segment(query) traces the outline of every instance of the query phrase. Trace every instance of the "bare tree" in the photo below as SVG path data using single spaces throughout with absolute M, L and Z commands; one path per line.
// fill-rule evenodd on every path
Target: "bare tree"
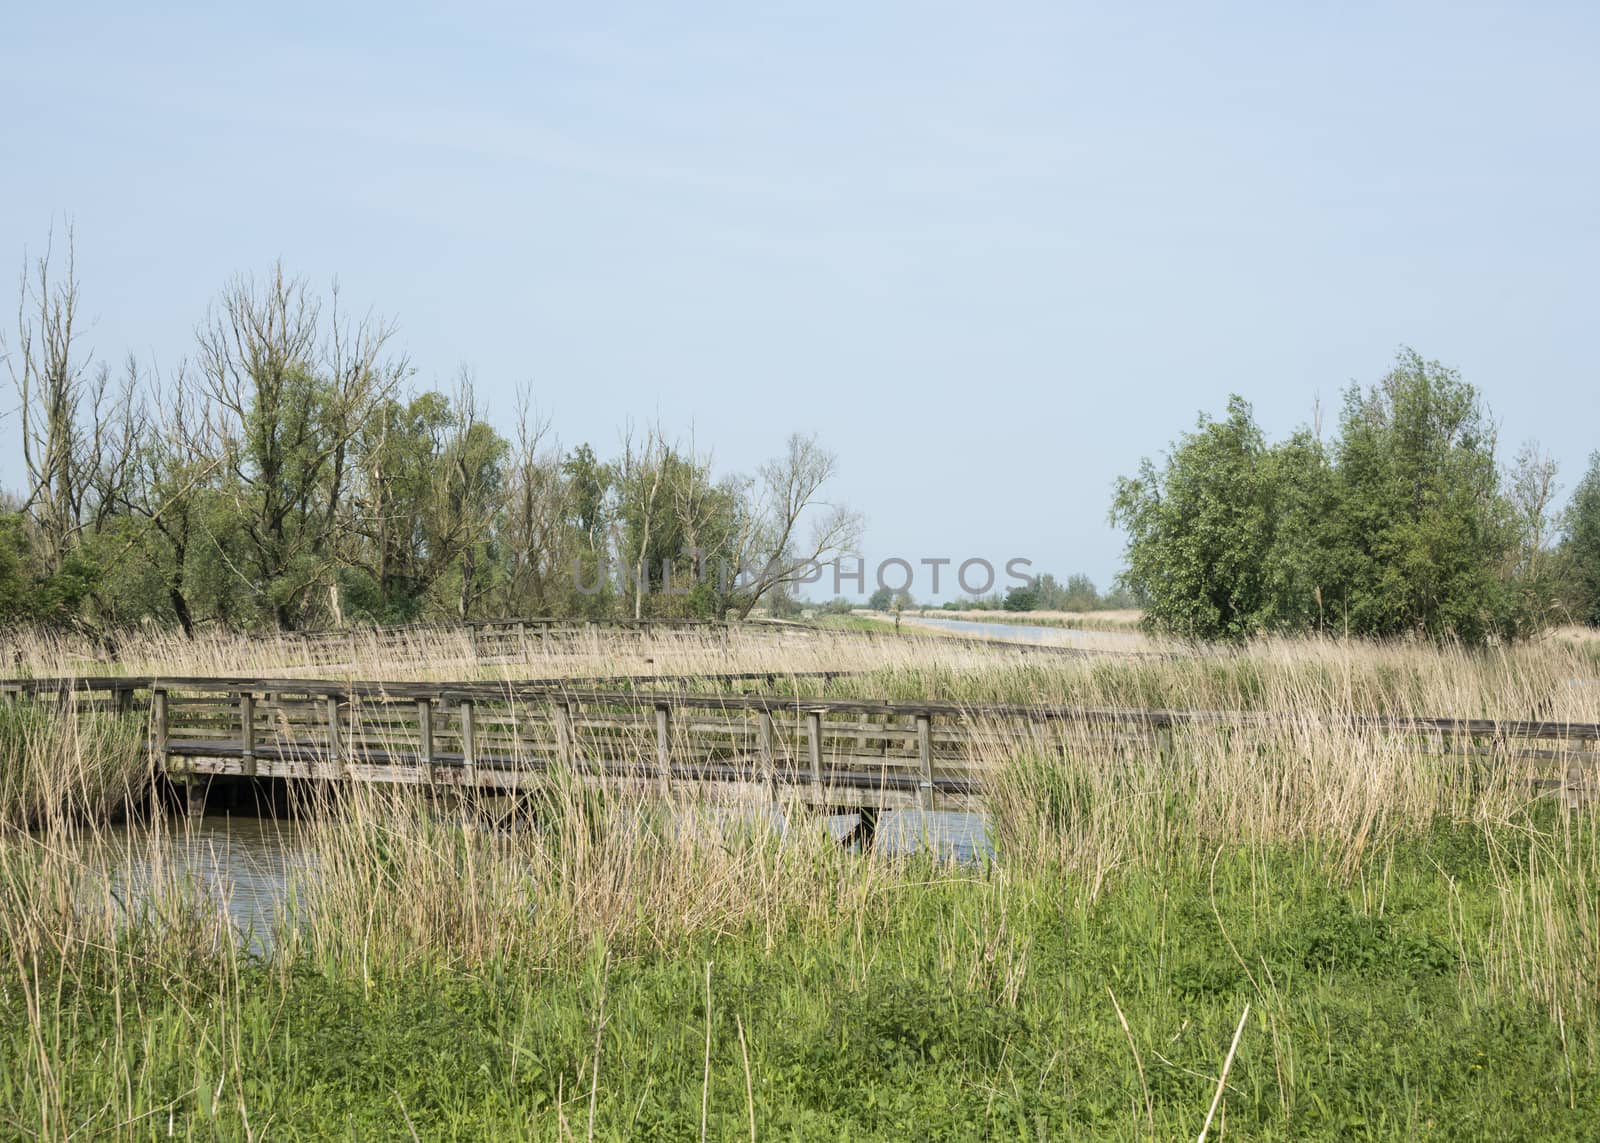
M 406 371 L 405 361 L 383 359 L 393 327 L 370 316 L 352 324 L 341 315 L 335 286 L 330 322 L 323 327 L 320 301 L 310 295 L 303 280 L 288 278 L 279 263 L 264 282 L 242 277 L 229 284 L 197 332 L 200 370 L 205 393 L 219 411 L 220 448 L 226 457 L 235 503 L 249 548 L 248 584 L 280 629 L 292 628 L 304 615 L 314 586 L 328 582 L 336 562 L 348 482 L 351 444 L 377 402 L 388 397 Z
M 659 422 L 646 427 L 641 442 L 636 444 L 632 424 L 628 425 L 623 434 L 619 479 L 621 508 L 628 525 L 618 542 L 621 553 L 628 563 L 633 595 L 633 618 L 642 619 L 644 598 L 649 590 L 649 558 L 654 530 L 658 527 L 660 515 L 666 508 L 662 494 L 666 466 L 665 461 L 670 449 Z
M 1557 481 L 1558 464 L 1533 441 L 1528 441 L 1520 449 L 1510 471 L 1509 492 L 1520 541 L 1517 574 L 1531 581 L 1537 580 L 1542 569 L 1543 557 L 1555 528 L 1552 507 L 1559 489 Z
M 735 476 L 713 480 L 714 462 L 711 452 L 698 453 L 692 432 L 687 449 L 674 471 L 670 486 L 673 520 L 685 557 L 694 556 L 700 567 L 687 566 L 681 582 L 686 585 L 696 573 L 717 588 L 718 608 L 723 604 L 721 565 L 724 560 L 734 557 L 743 521 L 743 496 L 746 484 Z
M 740 618 L 745 618 L 762 598 L 776 587 L 800 582 L 813 567 L 855 552 L 859 544 L 863 523 L 860 515 L 842 504 L 833 504 L 821 498 L 824 486 L 837 472 L 836 456 L 821 446 L 815 434 L 794 433 L 788 438 L 784 454 L 762 465 L 749 492 L 751 502 L 738 548 L 742 566 L 748 578 L 740 590 Z M 802 520 L 809 517 L 810 527 L 802 541 Z
M 25 257 L 19 283 L 15 347 L 4 346 L 8 369 L 19 400 L 22 451 L 28 486 L 21 508 L 37 526 L 42 560 L 47 573 L 59 570 L 80 524 L 83 490 L 80 479 L 83 447 L 78 415 L 85 398 L 98 399 L 86 377 L 88 358 L 78 352 L 78 291 L 73 230 L 68 226 L 64 272 L 59 279 L 52 274 L 53 232 L 44 253 L 30 264 Z
M 569 545 L 567 522 L 571 501 L 568 484 L 562 474 L 560 445 L 550 437 L 550 421 L 534 410 L 526 390 L 518 390 L 516 420 L 509 456 L 502 538 L 508 553 L 508 573 L 502 609 L 511 614 L 547 614 L 551 608 L 550 592 L 555 575 L 564 568 Z
M 78 480 L 84 502 L 79 514 L 81 527 L 95 532 L 107 526 L 112 517 L 125 510 L 129 490 L 139 477 L 139 452 L 151 429 L 149 393 L 139 362 L 130 353 L 119 381 L 113 387 L 107 367 L 99 367 L 91 384 L 87 423 L 83 430 L 83 447 Z
M 480 573 L 487 564 L 494 520 L 500 509 L 506 444 L 482 416 L 470 370 L 464 365 L 459 373 L 453 401 L 454 411 L 450 437 L 444 442 L 435 472 L 434 500 L 437 506 L 429 542 L 435 558 L 445 564 L 460 562 L 460 580 L 456 607 L 458 618 L 469 619 L 493 584 Z
M 160 539 L 155 548 L 167 601 L 186 637 L 194 637 L 197 622 L 189 579 L 190 555 L 209 538 L 199 522 L 199 494 L 211 485 L 223 462 L 211 454 L 217 434 L 207 420 L 203 401 L 185 364 L 181 362 L 170 384 L 156 377 L 149 393 L 158 418 L 141 433 L 141 446 L 132 451 L 133 469 L 123 487 L 122 502 L 129 514 L 145 523 L 147 535 Z
M 0 336 L 0 344 L 18 399 L 23 460 L 29 486 L 19 507 L 31 521 L 43 570 L 47 575 L 60 571 L 68 555 L 91 533 L 101 529 L 123 508 L 147 421 L 137 360 L 130 357 L 120 378 L 114 382 L 109 367 L 92 365 L 92 355 L 79 345 L 79 287 L 76 274 L 74 233 L 67 227 L 65 263 L 55 274 L 53 233 L 42 256 L 24 263 L 20 277 L 14 349 Z

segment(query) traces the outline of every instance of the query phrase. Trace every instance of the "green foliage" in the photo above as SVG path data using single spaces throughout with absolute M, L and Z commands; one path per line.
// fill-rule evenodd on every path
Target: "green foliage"
M 72 620 L 89 598 L 100 576 L 99 568 L 86 552 L 74 552 L 64 558 L 58 571 L 47 572 L 40 566 L 28 541 L 26 520 L 17 513 L 0 513 L 0 621 L 57 624 Z
M 1591 455 L 1586 472 L 1575 488 L 1565 516 L 1565 533 L 1561 549 L 1570 581 L 1571 611 L 1578 620 L 1591 626 L 1600 626 L 1600 451 Z
M 1137 477 L 1117 480 L 1112 518 L 1129 532 L 1127 580 L 1148 596 L 1146 618 L 1154 627 L 1195 639 L 1242 639 L 1260 630 L 1269 617 L 1267 579 L 1276 521 L 1276 485 L 1269 473 L 1268 452 L 1248 404 L 1235 396 L 1222 423 L 1201 418 L 1195 431 L 1182 438 L 1161 470 L 1145 459 Z
M 1416 633 L 1438 638 L 1451 634 L 1471 643 L 1514 632 L 1518 622 L 1511 595 L 1498 573 L 1515 542 L 1495 460 L 1492 424 L 1475 390 L 1451 371 L 1406 351 L 1393 371 L 1372 390 L 1348 392 L 1336 454 L 1328 581 L 1352 632 L 1385 636 Z
M 1038 587 L 1034 585 L 1015 586 L 1008 589 L 1005 596 L 1003 607 L 1005 611 L 1020 612 L 1032 611 L 1040 609 L 1040 593 Z
M 1117 482 L 1111 518 L 1129 533 L 1126 585 L 1145 600 L 1147 623 L 1158 629 L 1194 639 L 1239 641 L 1263 631 L 1292 632 L 1323 628 L 1370 636 L 1416 635 L 1474 643 L 1525 633 L 1544 621 L 1537 600 L 1511 583 L 1518 539 L 1495 459 L 1492 426 L 1476 392 L 1452 371 L 1406 350 L 1379 385 L 1347 392 L 1338 438 L 1327 448 L 1308 430 L 1269 446 L 1244 400 L 1232 397 L 1225 421 L 1201 419 L 1195 431 L 1182 437 L 1161 469 L 1145 460 L 1137 476 Z

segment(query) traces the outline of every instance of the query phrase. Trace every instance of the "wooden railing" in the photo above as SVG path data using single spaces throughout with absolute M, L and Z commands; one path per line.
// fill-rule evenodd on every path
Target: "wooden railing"
M 963 731 L 955 722 L 936 728 L 931 711 L 859 710 L 860 704 L 821 697 L 802 700 L 768 695 L 601 691 L 554 688 L 522 689 L 491 684 L 346 686 L 285 680 L 275 691 L 160 686 L 153 694 L 153 738 L 167 773 L 338 779 L 516 789 L 537 781 L 553 767 L 614 778 L 647 780 L 669 790 L 682 784 L 750 784 L 775 796 L 786 789 L 813 803 L 842 807 L 934 805 L 936 798 L 963 798 L 978 792 Z
M 684 783 L 748 784 L 825 807 L 933 807 L 979 795 L 985 779 L 983 758 L 1064 733 L 1103 732 L 1159 750 L 1171 749 L 1173 731 L 1203 727 L 1286 730 L 1293 724 L 1250 712 L 1140 711 L 1025 705 L 898 702 L 793 695 L 600 690 L 567 685 L 316 683 L 285 679 L 272 690 L 190 685 L 158 688 L 153 727 L 169 772 L 516 788 L 536 782 L 553 766 L 613 777 L 653 780 L 668 789 Z M 1415 736 L 1432 748 L 1592 765 L 1600 724 L 1547 721 L 1351 716 L 1324 720 L 1353 733 Z
M 893 702 L 828 695 L 837 672 L 784 675 L 758 672 L 672 678 L 648 676 L 439 683 L 286 679 L 126 678 L 9 680 L 0 682 L 0 696 L 134 715 L 148 707 L 153 755 L 169 776 L 197 783 L 212 776 L 362 781 L 513 790 L 544 782 L 552 769 L 649 783 L 666 790 L 688 786 L 744 786 L 766 795 L 833 809 L 959 806 L 982 792 L 988 774 L 984 759 L 1005 756 L 1030 743 L 1052 750 L 1067 736 L 1162 752 L 1173 749 L 1173 734 L 1205 728 L 1288 735 L 1311 724 L 1354 734 L 1411 737 L 1419 749 L 1558 763 L 1548 785 L 1585 789 L 1600 755 L 1600 724 L 1551 720 L 1315 715 L 1293 720 L 1247 711 L 1139 710 L 918 700 Z M 792 684 L 786 694 L 772 689 L 781 678 Z

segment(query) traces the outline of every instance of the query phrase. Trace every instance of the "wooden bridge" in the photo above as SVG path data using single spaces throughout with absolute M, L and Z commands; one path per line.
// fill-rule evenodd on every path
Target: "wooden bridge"
M 664 792 L 733 793 L 835 813 L 860 813 L 867 831 L 883 809 L 971 808 L 985 787 L 985 758 L 1015 751 L 1020 742 L 1056 749 L 1069 733 L 1129 749 L 1170 751 L 1174 733 L 1190 727 L 1287 729 L 1289 724 L 1254 712 L 1089 709 L 1080 707 L 859 699 L 827 694 L 841 672 L 754 673 L 670 677 L 652 675 L 440 683 L 250 678 L 150 678 L 17 679 L 0 682 L 0 696 L 72 703 L 80 710 L 147 712 L 153 761 L 163 775 L 185 786 L 190 813 L 203 813 L 212 779 L 284 779 L 305 782 L 386 783 L 436 789 L 523 790 L 548 782 L 552 771 L 635 783 Z M 1551 762 L 1542 783 L 1578 797 L 1600 759 L 1600 724 L 1561 721 L 1321 716 L 1354 732 L 1415 737 L 1419 749 Z

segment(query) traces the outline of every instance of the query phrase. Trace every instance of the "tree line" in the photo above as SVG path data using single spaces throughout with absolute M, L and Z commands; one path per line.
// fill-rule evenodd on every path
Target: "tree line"
M 225 285 L 196 327 L 192 355 L 164 375 L 130 357 L 115 372 L 86 346 L 70 233 L 64 254 L 49 250 L 24 265 L 14 329 L 0 344 L 14 389 L 25 487 L 0 506 L 0 620 L 118 626 L 150 620 L 196 630 L 300 629 L 350 623 L 515 615 L 722 617 L 786 595 L 809 564 L 856 550 L 861 517 L 826 497 L 838 460 L 813 435 L 791 434 L 781 453 L 751 474 L 717 473 L 710 457 L 653 424 L 624 426 L 614 453 L 603 457 L 587 443 L 564 449 L 523 392 L 508 433 L 491 424 L 466 369 L 446 392 L 414 388 L 415 373 L 389 322 L 352 314 L 336 287 L 324 296 L 277 264 L 263 277 L 242 276 Z
M 1178 438 L 1160 466 L 1146 458 L 1135 475 L 1117 480 L 1111 516 L 1128 536 L 1124 583 L 1145 602 L 1145 621 L 1156 630 L 1200 640 L 1242 640 L 1261 633 L 1325 632 L 1365 636 L 1452 639 L 1472 644 L 1526 636 L 1563 622 L 1600 623 L 1600 453 L 1593 454 L 1564 511 L 1557 512 L 1558 466 L 1533 443 L 1525 445 L 1507 465 L 1498 460 L 1495 424 L 1479 393 L 1455 371 L 1407 349 L 1378 384 L 1346 390 L 1336 432 L 1326 440 L 1315 423 L 1274 444 L 1266 440 L 1247 402 L 1235 395 L 1221 421 L 1202 416 L 1195 430 Z

